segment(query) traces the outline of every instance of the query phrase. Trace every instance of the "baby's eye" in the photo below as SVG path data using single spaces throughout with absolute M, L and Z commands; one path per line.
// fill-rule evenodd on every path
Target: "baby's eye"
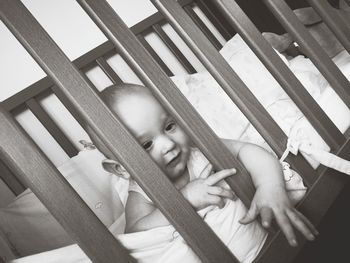
M 175 122 L 171 122 L 167 124 L 165 128 L 166 131 L 171 131 L 175 129 L 176 127 L 176 123 Z
M 143 142 L 142 147 L 146 150 L 148 150 L 152 147 L 153 143 L 152 141 L 148 141 L 144 143 Z

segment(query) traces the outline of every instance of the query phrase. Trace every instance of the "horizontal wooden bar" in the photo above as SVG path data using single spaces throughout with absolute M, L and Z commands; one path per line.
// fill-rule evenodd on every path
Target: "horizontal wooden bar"
M 327 212 L 327 211 L 346 184 L 349 183 L 349 176 L 332 169 L 326 169 L 324 173 L 319 178 L 317 182 L 308 192 L 302 202 L 298 205 L 298 209 L 312 221 L 314 225 L 318 225 Z M 305 240 L 298 232 L 298 239 L 299 247 L 291 249 L 283 234 L 280 231 L 264 248 L 260 253 L 255 262 L 263 263 L 278 262 L 286 262 L 284 263 L 292 262 L 293 258 L 297 255 L 305 242 Z M 347 160 L 350 160 L 350 140 L 346 140 L 348 141 L 341 147 L 337 153 L 337 155 Z M 349 207 L 344 207 L 345 211 Z
M 107 62 L 104 57 L 101 57 L 95 60 L 98 65 L 108 77 L 112 82 L 114 84 L 122 84 L 123 82 L 117 74 Z
M 33 98 L 26 101 L 26 104 L 33 114 L 37 117 L 40 122 L 53 137 L 67 154 L 70 157 L 77 155 L 79 150 L 78 150 L 68 138 L 61 130 L 57 125 L 46 112 L 36 100 L 37 99 Z
M 222 48 L 222 44 L 218 41 L 214 35 L 204 23 L 201 19 L 196 13 L 191 6 L 185 6 L 184 9 L 189 16 L 203 33 L 207 38 L 213 45 L 217 50 L 220 50 Z
M 114 237 L 83 201 L 70 185 L 52 164 L 26 135 L 24 132 L 6 111 L 0 108 L 0 121 L 2 125 L 0 127 L 0 159 L 21 177 L 35 194 L 48 209 L 51 213 L 91 259 L 94 262 L 108 263 L 117 261 L 117 259 L 124 259 L 117 262 L 136 262 L 129 256 L 127 251 Z M 18 6 L 0 1 L 1 16 L 18 14 L 10 12 L 13 7 L 20 8 Z M 3 4 L 7 4 L 6 11 Z
M 226 18 L 239 33 L 248 45 L 279 83 L 281 86 L 304 114 L 316 130 L 330 147 L 335 150 L 339 148 L 345 141 L 345 137 L 343 135 L 303 86 L 301 82 L 300 82 L 276 53 L 267 41 L 263 38 L 261 34 L 252 22 L 235 1 L 229 0 L 214 0 Z
M 195 2 L 197 3 L 196 4 L 200 9 L 207 17 L 220 33 L 224 38 L 227 41 L 231 39 L 235 34 L 236 33 L 226 20 L 220 15 L 218 15 L 219 11 L 210 1 L 200 0 Z
M 10 97 L 2 102 L 1 101 L 2 106 L 5 110 L 9 112 L 33 97 L 38 95 L 49 87 L 52 86 L 53 83 L 51 79 L 47 77 L 46 77 L 42 79 L 33 84 L 27 88 L 21 91 Z
M 346 105 L 350 108 L 350 84 L 346 77 L 342 73 L 339 69 L 329 57 L 315 39 L 310 34 L 302 23 L 298 19 L 291 9 L 289 7 L 284 0 L 263 0 L 264 2 L 283 26 L 293 37 L 298 43 L 305 53 L 324 76 Z
M 165 44 L 173 54 L 174 55 L 189 74 L 196 73 L 196 70 L 182 53 L 179 49 L 170 38 L 164 31 L 159 24 L 156 24 L 152 26 L 152 27 L 154 31 Z
M 158 55 L 151 46 L 144 38 L 142 35 L 138 35 L 137 37 L 140 42 L 146 49 L 153 58 L 159 65 L 162 69 L 169 77 L 174 75 L 170 69 L 168 67 Z
M 307 0 L 307 1 L 313 8 L 322 18 L 323 20 L 336 36 L 340 42 L 350 55 L 350 26 L 344 23 L 344 21 L 339 17 L 338 10 L 334 9 L 329 3 L 327 0 Z M 350 22 L 350 13 L 348 18 Z
M 196 252 L 200 249 L 205 254 L 211 252 L 221 262 L 232 262 L 233 256 L 208 226 L 203 221 L 161 170 L 110 110 L 104 105 L 98 95 L 77 68 L 73 65 L 20 1 L 6 0 L 0 0 L 1 16 L 4 22 L 12 32 L 38 63 L 54 81 L 60 91 L 75 107 L 82 117 L 84 122 L 89 125 L 122 164 L 139 183 L 140 181 L 146 192 L 169 220 L 179 231 L 189 244 L 195 238 L 197 246 L 192 246 Z M 109 240 L 99 240 L 108 239 L 108 235 L 95 226 L 94 218 L 87 218 L 83 216 L 79 216 L 81 226 L 86 223 L 93 230 L 100 231 L 100 234 L 92 234 L 88 231 L 78 233 L 76 237 L 80 239 L 80 245 L 87 254 L 95 262 L 124 262 L 129 261 L 129 257 L 122 250 L 118 255 L 114 254 L 121 247 Z M 92 1 L 97 7 L 106 9 L 107 3 Z M 76 215 L 82 215 L 88 212 L 85 206 Z M 115 12 L 107 8 L 113 15 L 105 15 L 101 17 L 113 18 Z M 47 201 L 54 196 L 48 193 L 43 199 Z M 66 220 L 73 220 L 74 214 L 70 213 Z M 139 42 L 134 38 L 130 46 L 136 43 L 138 48 Z M 52 186 L 59 187 L 63 183 L 56 182 Z M 93 244 L 92 239 L 98 243 L 94 248 L 89 244 Z M 60 193 L 70 191 L 66 189 L 60 189 Z M 56 207 L 48 208 L 56 213 Z M 113 27 L 117 28 L 119 24 L 114 23 Z M 31 186 L 35 189 L 37 181 Z M 69 198 L 64 200 L 74 201 L 75 199 Z M 64 199 L 67 195 L 59 195 Z M 204 262 L 210 262 L 203 257 Z M 212 247 L 207 244 L 216 245 Z M 51 191 L 57 195 L 56 191 Z
M 197 29 L 193 22 L 175 2 L 165 1 L 158 1 L 154 0 L 153 3 L 166 16 L 175 29 L 201 61 L 229 96 L 241 110 L 269 144 L 276 153 L 281 156 L 286 147 L 287 137 L 275 122 L 242 81 L 218 52 L 207 40 L 203 33 Z M 300 168 L 299 172 L 311 175 L 315 173 L 311 167 L 307 165 L 302 166 L 294 165 Z M 291 156 L 288 160 L 292 164 L 302 161 L 299 155 L 295 158 Z M 310 185 L 318 177 L 312 176 L 304 180 Z
M 8 187 L 12 192 L 14 194 L 17 196 L 23 192 L 26 188 L 23 182 L 14 174 L 11 171 L 0 159 L 0 178 Z

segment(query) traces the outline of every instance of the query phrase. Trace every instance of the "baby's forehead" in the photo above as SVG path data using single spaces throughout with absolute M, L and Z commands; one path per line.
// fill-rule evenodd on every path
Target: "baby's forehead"
M 158 115 L 168 115 L 168 113 L 161 104 L 150 92 L 146 91 L 147 92 L 141 91 L 131 91 L 126 93 L 125 93 L 115 101 L 113 107 L 117 114 L 122 115 L 126 117 L 132 114 L 138 114 L 143 117 L 146 110 L 149 114 Z

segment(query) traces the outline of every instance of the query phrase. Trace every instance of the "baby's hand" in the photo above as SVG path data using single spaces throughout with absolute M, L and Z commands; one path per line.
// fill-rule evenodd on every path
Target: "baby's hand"
M 258 187 L 252 202 L 250 208 L 244 217 L 239 221 L 243 224 L 247 224 L 253 221 L 260 214 L 262 225 L 266 228 L 270 226 L 272 218 L 274 217 L 277 223 L 286 237 L 291 246 L 297 246 L 297 242 L 293 227 L 293 226 L 305 236 L 305 238 L 311 241 L 315 239 L 315 235 L 318 235 L 318 232 L 310 221 L 302 214 L 294 208 L 286 193 L 284 186 L 267 184 Z
M 232 175 L 236 173 L 236 169 L 228 169 L 222 170 L 216 173 L 209 175 L 212 172 L 210 167 L 201 173 L 207 173 L 207 176 L 202 176 L 204 174 L 201 174 L 201 177 L 207 177 L 208 178 L 203 179 L 199 178 L 194 180 L 190 182 L 180 190 L 184 196 L 197 211 L 211 205 L 218 205 L 221 209 L 224 205 L 224 198 L 226 198 L 234 200 L 236 197 L 230 189 L 216 185 L 225 178 Z

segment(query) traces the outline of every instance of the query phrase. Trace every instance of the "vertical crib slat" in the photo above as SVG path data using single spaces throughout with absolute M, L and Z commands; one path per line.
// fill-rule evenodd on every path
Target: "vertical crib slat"
M 217 50 L 220 50 L 222 47 L 221 43 L 219 42 L 213 34 L 207 27 L 203 22 L 201 19 L 195 12 L 191 6 L 185 6 L 184 9 L 186 12 L 200 29 L 206 36 L 208 39 L 214 46 Z
M 94 262 L 108 263 L 115 262 L 137 262 L 129 256 L 127 251 L 113 236 L 82 200 L 79 196 L 53 165 L 27 136 L 6 111 L 0 108 L 0 145 L 0 158 L 15 172 L 26 181 L 26 183 L 60 223 L 90 258 Z
M 144 38 L 142 35 L 138 35 L 137 37 L 140 42 L 146 49 L 157 63 L 158 63 L 165 73 L 169 76 L 174 76 L 174 75 L 170 69 L 168 67 L 158 55 L 150 45 Z
M 213 46 L 208 42 L 202 32 L 197 29 L 193 22 L 176 2 L 163 0 L 151 0 L 154 4 L 168 19 L 173 26 L 188 45 L 218 82 L 228 95 L 236 104 L 246 116 L 264 138 L 276 152 L 280 157 L 286 148 L 287 137 L 271 117 L 229 65 Z M 289 157 L 288 161 L 301 173 L 306 176 L 304 178 L 306 183 L 311 184 L 316 180 L 315 171 L 299 156 Z
M 122 124 L 104 104 L 86 79 L 80 72 L 69 60 L 19 0 L 0 0 L 0 15 L 6 25 L 38 63 L 54 81 L 58 88 L 57 92 L 67 97 L 69 103 L 73 105 L 85 121 L 111 150 L 111 151 L 135 179 L 198 255 L 203 262 L 237 262 L 232 254 L 222 243 L 212 230 L 207 226 L 181 194 Z M 67 229 L 76 228 L 76 236 L 84 250 L 96 262 L 117 262 L 118 258 L 122 262 L 131 261 L 127 254 L 109 234 L 104 227 L 99 227 L 95 217 L 91 216 L 86 220 L 90 211 L 78 201 L 74 191 L 58 176 L 54 172 L 53 168 L 41 162 L 45 169 L 39 172 L 29 169 L 25 174 L 34 180 L 38 176 L 46 182 L 44 186 L 37 179 L 30 185 L 38 192 L 46 190 L 42 198 L 44 202 L 66 201 L 64 207 L 73 203 L 79 206 L 78 223 L 71 212 L 75 210 L 75 206 L 68 213 L 63 213 L 64 219 L 68 223 L 64 225 Z M 54 213 L 61 219 L 60 208 L 61 203 L 57 203 L 48 209 Z M 96 6 L 106 8 L 107 3 L 92 1 Z M 131 45 L 137 44 L 137 54 L 141 53 L 135 35 Z M 43 179 L 47 172 L 47 168 L 53 175 Z M 7 152 L 16 151 L 17 147 L 11 147 L 14 149 L 6 149 Z M 20 163 L 24 160 L 16 159 L 12 164 Z M 28 153 L 30 148 L 20 152 Z M 84 230 L 86 224 L 90 227 Z M 68 193 L 68 197 L 61 193 Z M 113 25 L 118 28 L 118 23 Z M 114 17 L 106 15 L 107 18 Z M 56 195 L 60 197 L 56 199 Z
M 304 50 L 308 57 L 314 62 L 316 66 L 348 107 L 350 108 L 350 83 L 333 62 L 313 37 L 308 32 L 289 7 L 284 0 L 263 0 L 267 5 L 274 15 Z
M 308 2 L 322 18 L 323 20 L 333 32 L 344 47 L 348 52 L 350 55 L 350 26 L 344 23 L 344 22 L 339 16 L 335 9 L 331 6 L 327 0 L 307 0 Z M 350 13 L 348 18 L 349 20 L 350 18 Z
M 3 163 L 1 159 L 0 160 L 0 177 L 3 181 L 13 193 L 17 196 L 23 192 L 26 188 L 24 185 L 16 175 L 12 173 L 10 169 Z
M 229 40 L 233 37 L 235 33 L 233 29 L 230 25 L 228 25 L 226 20 L 224 20 L 222 16 L 216 14 L 215 12 L 219 11 L 217 10 L 216 10 L 215 6 L 212 5 L 210 1 L 200 0 L 195 2 L 201 10 L 208 18 L 218 30 L 223 37 L 224 37 L 227 42 Z M 212 9 L 215 8 L 214 10 Z
M 315 101 L 287 66 L 275 52 L 241 8 L 235 1 L 223 0 L 215 0 L 215 2 L 221 10 L 225 16 L 240 34 L 246 42 L 280 84 L 301 110 L 328 145 L 333 149 L 337 149 L 345 142 L 345 138 L 343 135 Z
M 112 82 L 114 84 L 122 84 L 123 82 L 120 78 L 112 68 L 107 62 L 105 58 L 103 57 L 99 57 L 101 58 L 96 59 L 96 62 L 100 67 L 103 71 L 109 78 Z
M 154 31 L 163 41 L 170 50 L 176 57 L 181 63 L 182 65 L 186 70 L 189 74 L 196 73 L 196 71 L 189 61 L 187 59 L 178 48 L 164 31 L 159 24 L 156 24 L 152 26 L 152 27 Z
M 78 154 L 78 150 L 67 137 L 51 118 L 34 98 L 32 98 L 25 102 L 28 107 L 46 129 L 51 135 L 59 144 L 67 154 L 70 158 Z

